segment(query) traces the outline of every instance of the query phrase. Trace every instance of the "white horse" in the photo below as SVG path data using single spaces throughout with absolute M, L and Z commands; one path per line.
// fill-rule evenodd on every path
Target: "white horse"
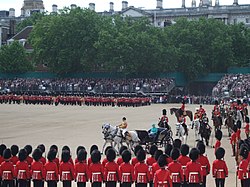
M 201 140 L 200 129 L 200 123 L 199 119 L 195 119 L 193 122 L 195 133 L 195 139 L 197 140 Z
M 182 139 L 180 140 L 184 143 L 182 144 L 186 144 L 187 142 L 187 136 L 188 136 L 185 132 L 185 130 L 183 126 L 182 127 L 182 123 L 177 123 L 176 126 L 176 135 L 177 135 L 179 139 Z M 188 129 L 188 126 L 187 127 Z

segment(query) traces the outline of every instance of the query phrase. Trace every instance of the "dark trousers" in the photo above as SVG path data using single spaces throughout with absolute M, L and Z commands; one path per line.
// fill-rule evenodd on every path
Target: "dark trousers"
M 181 183 L 173 183 L 173 187 L 181 187 Z
M 224 187 L 225 181 L 225 179 L 215 179 L 215 181 L 216 187 Z
M 55 180 L 49 180 L 51 181 L 47 181 L 47 187 L 57 187 L 57 181 Z
M 27 180 L 27 187 L 31 187 L 31 180 L 29 180 L 31 179 Z
M 199 186 L 201 187 L 206 187 L 206 176 L 203 176 L 203 181 L 202 185 Z
M 71 180 L 64 180 L 63 183 L 63 187 L 71 187 L 71 183 L 72 185 Z
M 33 180 L 33 187 L 42 187 L 42 185 L 43 181 L 41 180 Z
M 104 186 L 109 187 L 116 187 L 117 182 L 115 181 L 110 181 L 105 183 L 107 184 Z
M 121 183 L 120 186 L 121 187 L 131 187 L 132 183 L 130 182 L 123 182 L 125 183 Z
M 19 179 L 18 180 L 18 187 L 27 187 L 27 180 Z
M 150 187 L 153 187 L 154 186 L 153 181 L 150 181 L 149 184 Z
M 77 182 L 77 187 L 86 187 L 86 182 Z
M 14 180 L 3 180 L 2 183 L 2 187 L 14 187 Z
M 101 187 L 102 186 L 102 182 L 93 182 L 91 185 L 91 187 Z
M 188 187 L 200 187 L 200 184 L 198 183 L 190 183 L 189 182 Z
M 241 187 L 249 187 L 250 183 L 249 185 L 249 180 L 247 179 L 243 179 L 245 180 L 241 180 Z
M 147 183 L 138 183 L 134 186 L 139 187 L 147 187 Z

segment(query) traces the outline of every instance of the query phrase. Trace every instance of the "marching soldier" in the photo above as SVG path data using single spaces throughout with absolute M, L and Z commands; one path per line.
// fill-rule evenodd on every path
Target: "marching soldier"
M 32 180 L 33 182 L 33 186 L 36 187 L 42 187 L 42 185 L 44 178 L 44 170 L 43 165 L 40 161 L 40 159 L 42 155 L 42 153 L 40 149 L 35 149 L 33 152 L 32 156 L 34 160 L 31 165 L 30 171 Z
M 215 150 L 215 153 L 217 149 L 221 146 L 222 132 L 220 129 L 217 129 L 215 133 L 215 135 L 216 141 L 214 146 Z
M 245 146 L 242 146 L 240 150 L 240 153 L 239 154 L 241 158 L 241 161 L 239 165 L 237 170 L 238 178 L 239 179 L 241 180 L 241 187 L 249 187 L 250 183 L 249 185 L 249 178 L 250 178 L 249 174 L 250 174 L 248 166 L 248 159 L 247 161 L 249 151 L 248 150 Z
M 124 145 L 120 147 L 119 151 L 119 155 L 122 155 L 123 151 L 127 150 L 128 149 L 126 145 L 125 147 Z M 116 163 L 117 161 L 117 163 L 119 166 L 124 162 L 122 158 L 123 157 L 118 157 Z
M 41 144 L 36 147 L 41 150 L 42 154 L 45 152 L 45 148 L 44 144 Z M 46 162 L 46 158 L 42 156 L 40 159 L 40 160 L 43 164 L 44 166 Z
M 236 152 L 237 138 L 237 133 L 236 135 L 237 130 L 237 126 L 235 124 L 233 127 L 233 133 L 231 135 L 230 139 L 230 143 L 232 147 L 233 156 L 235 156 Z
M 181 144 L 181 150 L 180 148 L 181 154 L 178 159 L 178 161 L 182 166 L 182 170 L 184 178 L 184 182 L 183 187 L 187 187 L 186 176 L 186 167 L 187 163 L 191 161 L 191 159 L 187 156 L 189 153 L 189 146 L 187 144 L 183 144 L 182 146 Z
M 11 161 L 10 163 L 11 154 L 11 150 L 9 149 L 5 149 L 3 152 L 3 158 L 4 160 L 1 165 L 0 170 L 0 176 L 2 176 L 2 187 L 13 187 L 14 185 L 14 180 L 15 176 L 14 167 L 12 163 Z
M 16 165 L 19 160 L 17 156 L 15 155 L 17 155 L 19 151 L 19 147 L 16 145 L 12 145 L 10 149 L 11 149 L 11 152 L 12 156 L 10 160 L 12 163 L 14 167 L 14 169 L 16 169 Z M 18 186 L 17 183 L 18 185 L 17 180 L 16 178 L 14 186 L 17 187 Z
M 78 146 L 76 151 L 76 155 L 78 155 L 78 153 L 80 150 L 85 150 L 86 151 L 85 147 L 83 146 Z M 78 160 L 78 156 L 75 158 L 75 163 L 76 165 L 79 161 Z M 87 163 L 86 159 L 84 159 L 83 162 Z
M 77 158 L 78 162 L 76 163 L 74 167 L 75 171 L 75 178 L 74 176 L 76 183 L 77 181 L 77 187 L 86 187 L 86 183 L 88 180 L 88 167 L 86 163 L 87 151 L 86 153 L 85 149 L 80 149 L 77 153 Z
M 219 147 L 216 151 L 215 153 L 216 159 L 213 163 L 212 166 L 212 173 L 215 180 L 216 187 L 224 187 L 225 182 L 225 178 L 228 177 L 228 169 L 226 163 L 223 159 L 225 154 L 225 150 L 221 147 Z
M 31 179 L 30 178 L 30 171 L 28 163 L 25 161 L 27 157 L 27 153 L 25 149 L 21 149 L 19 152 L 18 156 L 19 160 L 16 165 L 16 169 L 15 172 L 16 172 L 15 176 L 17 176 L 18 186 L 19 187 L 26 187 L 27 185 L 27 180 Z
M 74 167 L 72 163 L 70 163 L 70 160 L 71 156 L 69 151 L 65 150 L 62 153 L 61 158 L 62 162 L 61 162 L 59 170 L 60 180 L 62 181 L 63 185 L 63 187 L 71 187 L 71 183 L 74 178 Z
M 153 180 L 152 165 L 156 162 L 157 162 L 154 157 L 155 152 L 159 149 L 157 147 L 154 143 L 150 148 L 149 150 L 149 154 L 152 155 L 146 159 L 146 164 L 148 165 L 150 174 L 150 187 L 153 187 Z
M 91 185 L 91 187 L 101 187 L 104 179 L 104 169 L 101 163 L 100 162 L 101 158 L 101 154 L 100 151 L 96 150 L 95 150 L 91 153 L 91 157 L 92 163 L 89 167 L 89 174 Z
M 137 145 L 134 149 L 134 154 L 137 155 L 137 152 L 142 149 L 143 149 L 141 145 Z M 137 158 L 137 156 L 136 156 L 132 158 L 131 162 L 134 167 L 138 162 L 139 162 Z
M 96 145 L 92 145 L 90 149 L 90 153 L 91 155 L 93 151 L 98 150 L 98 146 Z M 92 163 L 92 157 L 89 157 L 87 163 L 89 167 Z
M 54 161 L 56 157 L 56 151 L 54 150 L 50 150 L 47 155 L 47 158 L 48 160 L 44 166 L 44 171 L 45 181 L 47 182 L 47 186 L 50 187 L 57 187 L 57 183 L 59 179 L 59 168 L 58 168 L 56 163 L 52 161 Z M 41 155 L 42 157 L 42 152 Z

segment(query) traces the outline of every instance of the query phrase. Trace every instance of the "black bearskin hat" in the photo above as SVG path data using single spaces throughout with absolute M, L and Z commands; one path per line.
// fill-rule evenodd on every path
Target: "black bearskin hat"
M 171 144 L 167 144 L 165 147 L 165 154 L 168 156 L 170 156 L 170 154 L 173 148 L 173 145 Z
M 26 145 L 24 148 L 26 151 L 28 155 L 32 153 L 32 146 L 30 145 Z
M 18 157 L 21 162 L 25 160 L 27 157 L 27 153 L 25 149 L 20 149 L 18 156 Z
M 7 148 L 5 144 L 1 144 L 0 147 L 0 156 L 3 156 L 3 151 Z
M 142 149 L 141 149 L 137 152 L 136 157 L 139 162 L 140 162 L 144 161 L 146 158 L 146 152 Z
M 173 160 L 177 160 L 179 158 L 180 154 L 180 150 L 178 148 L 174 148 L 171 152 L 171 157 Z
M 98 150 L 98 146 L 96 145 L 92 145 L 90 149 L 90 155 L 94 150 Z
M 66 145 L 62 147 L 62 151 L 66 151 L 71 152 L 69 146 Z
M 80 149 L 77 154 L 77 158 L 79 162 L 81 162 L 85 160 L 86 160 L 87 156 L 87 153 L 85 149 Z
M 160 156 L 157 161 L 159 166 L 161 167 L 165 167 L 168 163 L 167 162 L 167 155 L 163 154 L 161 155 Z
M 86 150 L 84 146 L 78 146 L 76 152 L 76 156 L 81 149 Z
M 3 152 L 3 158 L 6 159 L 10 159 L 11 157 L 11 150 L 7 148 L 7 150 L 6 148 Z
M 122 160 L 126 163 L 130 162 L 131 158 L 131 154 L 129 150 L 128 151 L 127 149 L 123 151 L 122 154 Z
M 54 150 L 50 150 L 47 155 L 47 158 L 51 163 L 56 157 L 57 152 Z M 64 163 L 63 158 L 63 153 L 64 155 L 67 154 L 63 152 L 65 152 L 70 153 L 66 150 L 63 151 L 61 157 L 62 155 L 62 160 Z
M 237 104 L 240 105 L 241 104 L 241 100 L 237 100 Z
M 248 157 L 248 154 L 249 152 L 247 148 L 248 147 L 242 146 L 240 150 L 240 151 L 239 155 L 243 157 L 245 159 L 249 158 Z
M 225 153 L 225 149 L 221 147 L 219 147 L 216 151 L 215 153 L 216 159 L 222 159 L 224 157 Z
M 101 155 L 100 151 L 95 149 L 95 151 L 94 149 L 92 153 L 91 154 L 91 159 L 94 164 L 99 163 L 101 159 Z
M 45 152 L 45 148 L 44 144 L 41 144 L 36 147 L 39 148 L 42 152 L 43 154 Z
M 237 128 L 240 129 L 241 129 L 242 123 L 239 119 L 236 123 Z
M 198 151 L 199 149 L 200 155 L 203 155 L 205 152 L 206 147 L 204 143 L 199 143 L 197 146 Z
M 249 123 L 249 118 L 250 117 L 246 116 L 245 121 L 247 123 Z
M 199 150 L 196 148 L 192 148 L 189 154 L 189 156 L 192 161 L 196 161 L 198 159 L 199 155 Z
M 123 151 L 127 150 L 128 149 L 126 145 L 125 147 L 124 145 L 120 147 L 119 151 L 119 155 L 122 155 Z
M 66 163 L 70 160 L 71 156 L 70 157 L 70 152 L 66 150 L 64 150 L 63 152 L 62 150 L 61 159 L 64 163 Z M 53 154 L 53 153 L 54 152 L 50 153 Z
M 144 148 L 140 145 L 136 145 L 136 147 L 134 149 L 134 154 L 136 155 L 139 150 L 143 149 Z
M 181 154 L 181 155 L 186 156 L 189 154 L 189 145 L 185 144 L 181 145 L 181 150 L 180 148 Z
M 238 129 L 236 125 L 233 125 L 232 130 L 235 132 L 237 132 Z
M 11 152 L 12 156 L 16 156 L 19 151 L 19 147 L 16 145 L 12 145 L 10 149 L 11 149 Z
M 215 138 L 219 140 L 219 142 L 222 138 L 222 131 L 219 129 L 217 129 L 215 133 Z
M 49 150 L 53 150 L 51 149 L 56 150 L 57 153 L 58 151 L 58 146 L 56 145 L 51 145 Z
M 215 102 L 215 105 L 219 105 L 219 104 L 218 100 L 215 100 L 214 104 Z
M 107 155 L 108 150 L 114 148 L 111 146 L 107 146 L 105 150 L 104 149 L 104 154 Z
M 116 153 L 114 149 L 112 148 L 108 149 L 108 150 L 106 154 L 106 157 L 109 162 L 110 162 L 114 161 L 116 157 Z
M 162 115 L 167 115 L 167 113 L 166 109 L 163 109 L 162 111 Z
M 42 156 L 42 153 L 40 149 L 35 149 L 33 152 L 32 156 L 35 161 L 39 161 Z
M 156 150 L 154 156 L 155 160 L 157 161 L 160 156 L 161 154 L 162 156 L 163 152 L 162 150 Z
M 182 143 L 180 139 L 175 139 L 173 142 L 173 147 L 176 148 L 180 149 Z
M 149 152 L 149 153 L 152 157 L 157 149 L 158 151 L 158 147 L 154 144 L 150 147 Z

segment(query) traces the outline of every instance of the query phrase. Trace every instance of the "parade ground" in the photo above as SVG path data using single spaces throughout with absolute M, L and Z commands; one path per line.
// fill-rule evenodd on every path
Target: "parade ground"
M 29 144 L 34 147 L 40 144 L 44 144 L 47 150 L 50 145 L 55 144 L 59 146 L 59 157 L 60 155 L 62 146 L 67 145 L 71 148 L 73 159 L 75 158 L 75 153 L 77 146 L 82 145 L 86 147 L 89 154 L 90 145 L 97 144 L 101 151 L 104 141 L 101 126 L 105 123 L 109 123 L 114 126 L 120 124 L 122 117 L 126 116 L 129 130 L 148 130 L 154 122 L 156 125 L 162 114 L 162 109 L 167 109 L 167 114 L 169 118 L 170 125 L 174 133 L 173 137 L 175 140 L 175 126 L 176 120 L 175 116 L 170 115 L 169 109 L 172 107 L 180 107 L 182 104 L 156 104 L 149 106 L 133 108 L 134 107 L 116 107 L 72 106 L 24 105 L 25 104 L 18 105 L 0 104 L 0 109 L 0 128 L 0 141 L 9 147 L 14 144 L 18 145 L 21 149 L 25 145 Z M 236 187 L 236 166 L 229 141 L 227 130 L 223 125 L 222 131 L 223 131 L 222 147 L 226 150 L 225 160 L 229 170 L 229 176 L 226 180 L 226 187 Z M 206 152 L 211 165 L 215 159 L 214 150 L 210 145 L 215 143 L 214 132 L 213 132 L 208 146 Z M 189 134 L 187 142 L 191 148 L 196 145 L 194 133 L 194 129 L 189 129 Z M 211 114 L 213 106 L 211 105 L 205 105 L 203 106 L 207 113 L 210 120 L 210 124 L 212 127 Z M 207 186 L 212 187 L 216 185 L 210 171 L 207 181 Z M 200 105 L 187 105 L 185 110 L 190 110 L 194 113 L 196 108 Z M 244 128 L 241 132 L 241 136 L 244 140 L 245 138 Z M 61 182 L 59 182 L 58 186 L 62 186 Z M 72 186 L 76 186 L 75 182 Z M 91 186 L 89 182 L 87 186 Z M 187 121 L 190 124 L 189 118 Z M 239 181 L 237 186 L 240 186 Z

